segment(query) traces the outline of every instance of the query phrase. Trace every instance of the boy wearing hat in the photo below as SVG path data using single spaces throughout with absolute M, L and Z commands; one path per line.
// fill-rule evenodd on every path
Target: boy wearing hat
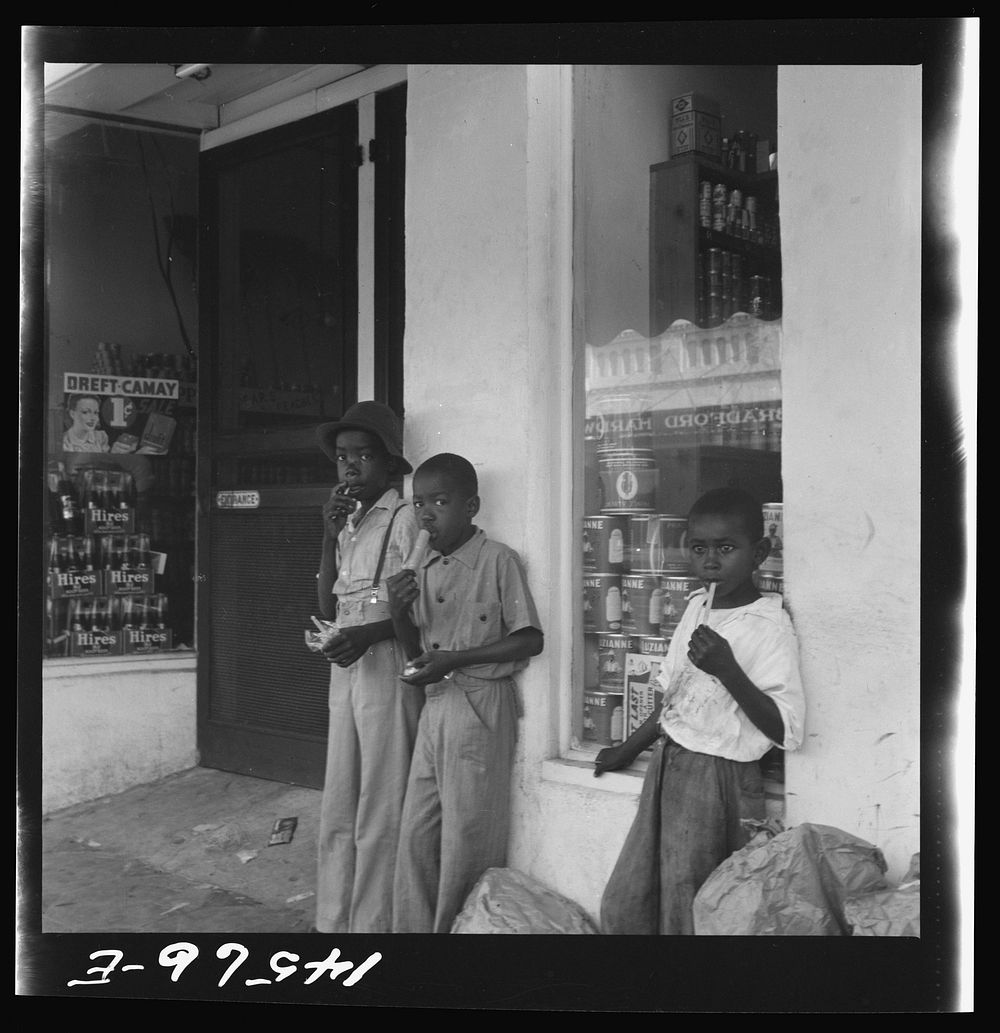
M 318 603 L 323 618 L 336 621 L 340 631 L 322 650 L 331 664 L 328 752 L 319 826 L 316 931 L 327 933 L 381 933 L 392 931 L 392 887 L 403 799 L 424 692 L 400 684 L 399 677 L 407 658 L 394 636 L 385 579 L 400 571 L 417 538 L 418 528 L 413 508 L 392 485 L 413 469 L 403 456 L 401 423 L 389 406 L 366 400 L 349 408 L 339 421 L 318 427 L 319 446 L 337 466 L 338 482 L 323 508 L 323 537 L 318 582 Z

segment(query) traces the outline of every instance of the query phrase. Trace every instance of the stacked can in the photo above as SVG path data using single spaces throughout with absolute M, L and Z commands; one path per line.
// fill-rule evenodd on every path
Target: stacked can
M 724 320 L 724 251 L 719 248 L 711 248 L 707 250 L 705 263 L 706 267 L 705 274 L 707 303 L 705 317 L 705 323 L 709 326 L 717 326 Z
M 607 514 L 627 513 L 648 513 L 654 511 L 659 477 L 659 472 L 652 448 L 629 448 L 614 446 L 598 448 L 598 466 L 603 498 L 600 512 Z
M 622 693 L 611 693 L 600 691 L 584 692 L 583 739 L 604 746 L 612 746 L 622 742 L 623 734 L 623 716 Z
M 622 631 L 623 611 L 622 578 L 627 556 L 627 516 L 601 513 L 584 517 L 582 532 L 584 579 L 583 583 L 584 637 L 584 692 L 598 692 L 601 688 L 601 651 L 603 641 L 609 637 L 614 638 Z
M 783 506 L 781 502 L 763 503 L 762 511 L 765 535 L 770 544 L 769 553 L 757 571 L 757 585 L 760 591 L 783 593 Z
M 699 223 L 702 228 L 708 229 L 712 229 L 713 206 L 712 201 L 713 197 L 712 184 L 709 180 L 700 181 L 699 196 Z

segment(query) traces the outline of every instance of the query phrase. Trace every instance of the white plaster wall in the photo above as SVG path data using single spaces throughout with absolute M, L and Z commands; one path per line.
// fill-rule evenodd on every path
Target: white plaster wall
M 47 662 L 42 670 L 42 811 L 46 813 L 126 789 L 196 765 L 196 683 L 194 655 L 179 660 L 147 658 L 137 662 L 119 661 Z
M 455 451 L 469 458 L 479 473 L 483 509 L 476 523 L 517 550 L 525 562 L 546 635 L 546 649 L 520 678 L 524 709 L 512 795 L 514 827 L 510 862 L 596 912 L 600 894 L 634 811 L 634 796 L 542 779 L 542 762 L 556 754 L 563 680 L 570 678 L 572 619 L 567 617 L 570 502 L 565 491 L 571 465 L 571 370 L 559 337 L 569 333 L 569 235 L 572 229 L 565 208 L 572 198 L 558 187 L 570 154 L 559 149 L 567 136 L 566 81 L 550 66 L 410 66 L 408 79 L 405 400 L 407 455 L 414 465 L 438 451 Z
M 784 359 L 786 524 L 789 603 L 799 626 L 811 708 L 806 749 L 788 760 L 788 821 L 834 824 L 880 845 L 898 879 L 918 844 L 919 334 L 919 74 L 915 69 L 815 68 L 781 70 L 779 104 L 786 306 Z M 410 66 L 408 93 L 405 400 L 407 456 L 416 464 L 436 451 L 456 451 L 472 460 L 481 478 L 481 526 L 519 551 L 525 560 L 546 634 L 546 648 L 520 679 L 525 708 L 513 789 L 514 828 L 509 862 L 577 901 L 596 917 L 600 896 L 635 811 L 639 779 L 616 773 L 594 782 L 590 768 L 554 761 L 565 742 L 567 686 L 573 682 L 571 568 L 565 530 L 572 525 L 572 418 L 566 388 L 579 373 L 565 344 L 569 331 L 564 278 L 570 267 L 564 210 L 565 83 L 552 67 Z M 859 104 L 869 113 L 860 130 Z
M 779 69 L 780 177 L 784 293 L 783 436 L 786 597 L 800 636 L 809 711 L 805 749 L 788 759 L 787 821 L 831 824 L 860 836 L 883 849 L 893 878 L 901 877 L 919 845 L 920 775 L 920 348 L 921 79 L 919 66 L 798 66 Z

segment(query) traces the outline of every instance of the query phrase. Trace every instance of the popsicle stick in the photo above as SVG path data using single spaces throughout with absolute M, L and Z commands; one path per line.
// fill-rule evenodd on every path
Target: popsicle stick
M 311 619 L 317 629 L 321 632 L 325 632 L 327 629 L 325 625 L 314 615 L 312 615 Z
M 706 599 L 699 620 L 699 625 L 707 622 L 708 616 L 712 608 L 717 582 L 711 582 L 709 586 Z

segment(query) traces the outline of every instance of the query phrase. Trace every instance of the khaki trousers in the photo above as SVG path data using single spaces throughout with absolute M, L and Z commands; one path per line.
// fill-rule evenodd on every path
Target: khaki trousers
M 453 679 L 429 686 L 414 751 L 404 809 L 394 887 L 394 931 L 408 933 L 447 933 L 476 882 L 487 868 L 505 866 L 510 819 L 510 786 L 517 730 L 517 706 L 514 682 L 510 677 L 491 681 L 467 678 L 456 672 Z
M 378 641 L 360 660 L 347 669 L 331 664 L 329 696 L 330 721 L 326 769 L 319 826 L 316 931 L 327 933 L 382 933 L 392 931 L 392 891 L 396 852 L 406 785 L 424 692 L 398 680 L 406 659 L 396 640 Z

